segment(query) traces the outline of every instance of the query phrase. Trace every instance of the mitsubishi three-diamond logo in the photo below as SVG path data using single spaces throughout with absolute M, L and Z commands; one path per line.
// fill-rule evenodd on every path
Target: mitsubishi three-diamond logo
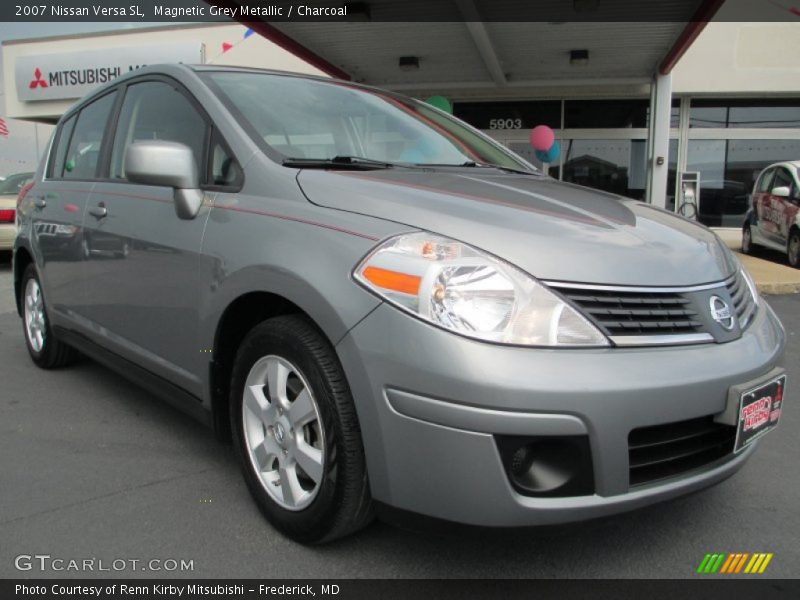
M 49 87 L 48 86 L 47 82 L 42 78 L 42 74 L 41 70 L 37 67 L 34 71 L 34 79 L 30 81 L 29 86 L 30 89 L 35 89 L 38 87 L 45 88 Z

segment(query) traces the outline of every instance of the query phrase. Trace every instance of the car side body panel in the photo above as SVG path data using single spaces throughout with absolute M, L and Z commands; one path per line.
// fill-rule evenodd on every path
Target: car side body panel
M 765 168 L 759 176 L 754 188 L 751 212 L 747 220 L 752 226 L 753 243 L 785 253 L 790 234 L 793 229 L 800 229 L 800 176 L 796 163 L 778 163 Z M 788 181 L 791 181 L 789 197 L 777 196 L 771 192 Z M 771 177 L 766 190 L 759 189 L 762 179 L 766 176 Z
M 199 277 L 205 284 L 200 291 L 199 351 L 213 349 L 216 339 L 217 327 L 224 312 L 236 299 L 253 292 L 267 292 L 288 300 L 309 315 L 333 345 L 380 303 L 379 299 L 362 288 L 351 278 L 352 270 L 379 240 L 412 229 L 395 223 L 315 206 L 303 197 L 294 179 L 295 172 L 270 163 L 266 158 L 256 157 L 250 165 L 244 189 L 239 193 L 216 193 L 204 236 Z

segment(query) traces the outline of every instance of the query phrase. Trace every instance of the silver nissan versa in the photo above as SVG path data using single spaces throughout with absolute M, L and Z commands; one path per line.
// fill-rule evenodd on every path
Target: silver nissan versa
M 341 537 L 367 524 L 377 509 L 484 526 L 513 527 L 585 520 L 647 505 L 716 484 L 739 469 L 779 419 L 786 377 L 780 366 L 785 332 L 731 251 L 708 229 L 641 202 L 556 181 L 474 129 L 431 106 L 395 94 L 341 81 L 235 68 L 164 66 L 142 68 L 98 89 L 62 117 L 39 172 L 19 195 L 13 277 L 29 355 L 42 368 L 62 367 L 80 352 L 110 366 L 213 427 L 220 439 L 233 439 L 250 492 L 270 523 L 296 541 L 319 542 Z

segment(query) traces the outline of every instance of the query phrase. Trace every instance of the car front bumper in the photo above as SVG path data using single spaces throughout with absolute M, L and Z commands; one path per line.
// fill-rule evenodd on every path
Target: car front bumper
M 668 479 L 634 488 L 629 485 L 629 434 L 633 429 L 723 414 L 726 409 L 731 386 L 766 377 L 780 364 L 785 344 L 784 330 L 771 309 L 763 300 L 756 316 L 740 339 L 729 343 L 654 348 L 538 349 L 495 345 L 471 340 L 436 328 L 383 303 L 339 341 L 337 349 L 352 389 L 360 422 L 373 498 L 392 507 L 450 521 L 483 526 L 521 526 L 555 524 L 598 517 L 635 508 L 695 491 L 723 480 L 738 470 L 753 452 L 753 446 L 708 465 Z M 521 494 L 511 485 L 498 448 L 497 436 L 589 436 L 594 494 L 563 497 L 539 497 Z

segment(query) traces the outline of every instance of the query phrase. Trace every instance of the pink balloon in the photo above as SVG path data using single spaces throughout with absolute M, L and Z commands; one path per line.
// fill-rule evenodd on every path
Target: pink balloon
M 549 126 L 543 125 L 538 125 L 531 130 L 530 137 L 530 143 L 535 150 L 548 151 L 552 146 L 555 140 L 555 136 L 553 131 Z

